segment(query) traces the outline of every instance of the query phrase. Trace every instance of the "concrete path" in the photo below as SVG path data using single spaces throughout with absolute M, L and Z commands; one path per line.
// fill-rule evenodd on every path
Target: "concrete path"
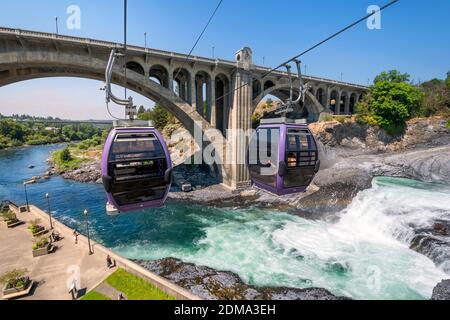
M 92 255 L 88 255 L 88 247 L 82 242 L 75 246 L 72 236 L 67 229 L 55 227 L 64 239 L 54 244 L 58 247 L 55 253 L 43 257 L 33 258 L 32 251 L 33 237 L 27 228 L 29 224 L 24 224 L 13 229 L 7 229 L 5 223 L 0 222 L 0 255 L 1 259 L 0 270 L 0 275 L 17 268 L 28 268 L 30 278 L 37 283 L 31 295 L 22 299 L 31 300 L 70 300 L 71 296 L 68 292 L 72 277 L 71 272 L 79 270 L 80 276 L 80 282 L 78 286 L 81 294 L 94 288 L 116 269 L 108 269 L 106 265 L 106 256 L 101 250 Z M 48 219 L 41 219 L 42 213 L 33 212 L 38 208 L 32 208 L 32 213 L 19 213 L 17 218 L 27 222 L 40 217 L 43 225 L 49 228 Z M 3 295 L 0 291 L 0 299 Z
M 94 289 L 95 291 L 104 295 L 108 297 L 112 300 L 117 300 L 119 296 L 120 292 L 116 289 L 107 283 L 105 282 L 104 282 Z M 124 300 L 127 300 L 126 296 L 122 293 Z

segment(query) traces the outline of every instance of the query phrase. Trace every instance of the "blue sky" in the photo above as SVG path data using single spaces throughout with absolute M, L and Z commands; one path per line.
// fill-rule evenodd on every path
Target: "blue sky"
M 450 69 L 450 27 L 448 23 L 450 8 L 450 0 L 402 0 L 382 13 L 382 30 L 369 30 L 364 23 L 333 40 L 303 57 L 308 74 L 340 80 L 341 74 L 344 81 L 366 84 L 383 70 L 396 69 L 410 73 L 417 82 L 437 77 L 443 78 Z M 342 1 L 320 0 L 311 1 L 301 0 L 224 0 L 221 8 L 195 51 L 194 55 L 211 56 L 214 45 L 216 57 L 232 59 L 235 51 L 244 46 L 250 46 L 254 52 L 254 62 L 262 65 L 264 56 L 266 66 L 273 66 L 316 43 L 342 27 L 365 14 L 368 6 L 372 4 L 383 5 L 389 0 L 350 0 Z M 65 34 L 120 42 L 123 38 L 123 0 L 71 0 L 46 0 L 34 1 L 17 0 L 13 1 L 2 1 L 0 13 L 0 26 L 55 32 L 55 16 L 59 16 L 59 32 Z M 94 81 L 81 79 L 42 79 L 29 81 L 0 88 L 0 114 L 25 113 L 40 115 L 53 115 L 73 119 L 107 118 L 103 93 L 98 90 L 102 84 Z M 188 52 L 218 1 L 214 0 L 129 0 L 129 44 L 144 45 L 144 32 L 148 33 L 149 47 L 180 52 Z M 72 4 L 79 5 L 82 14 L 80 30 L 68 30 L 65 25 L 67 7 Z M 150 107 L 152 102 L 136 95 L 136 103 Z

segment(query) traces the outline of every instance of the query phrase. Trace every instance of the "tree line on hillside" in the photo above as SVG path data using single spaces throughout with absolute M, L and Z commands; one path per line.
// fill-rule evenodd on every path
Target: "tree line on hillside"
M 61 121 L 63 120 L 57 117 L 50 117 L 52 116 L 47 117 L 31 116 L 27 114 L 23 114 L 21 115 L 17 114 L 13 114 L 10 116 L 2 115 L 0 112 L 0 119 L 7 119 L 22 120 L 22 121 L 26 120 L 33 121 Z
M 0 119 L 0 149 L 25 145 L 38 145 L 56 143 L 75 141 L 81 141 L 91 139 L 95 139 L 101 141 L 104 132 L 102 129 L 96 128 L 91 124 L 83 124 L 49 127 L 44 124 L 40 123 L 26 122 L 28 123 L 19 122 L 9 119 Z

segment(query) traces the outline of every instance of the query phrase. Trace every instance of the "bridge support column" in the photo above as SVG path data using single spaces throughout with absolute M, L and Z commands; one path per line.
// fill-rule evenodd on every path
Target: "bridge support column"
M 217 109 L 216 98 L 216 91 L 215 78 L 212 78 L 210 81 L 210 89 L 211 87 L 210 97 L 211 101 L 210 102 L 211 106 L 210 117 L 210 123 L 213 128 L 217 128 L 217 112 L 216 107 Z
M 351 95 L 347 94 L 345 102 L 345 114 L 348 115 L 350 114 L 350 96 Z
M 195 87 L 196 85 L 196 104 L 197 112 L 204 117 L 203 102 L 204 102 L 203 93 L 203 84 L 201 80 L 199 78 L 196 82 Z
M 192 75 L 190 81 L 190 99 L 191 105 L 194 110 L 197 110 L 197 103 L 196 86 L 196 82 L 195 75 Z
M 253 102 L 252 86 L 253 78 L 250 71 L 252 56 L 251 48 L 243 48 L 235 55 L 238 62 L 238 67 L 233 76 L 232 87 L 234 91 L 232 96 L 233 102 L 230 112 L 230 126 L 227 136 L 227 144 L 228 146 L 227 159 L 228 174 L 229 180 L 227 184 L 233 189 L 239 189 L 249 187 L 251 183 L 249 173 L 246 164 L 246 154 L 250 136 L 252 108 Z

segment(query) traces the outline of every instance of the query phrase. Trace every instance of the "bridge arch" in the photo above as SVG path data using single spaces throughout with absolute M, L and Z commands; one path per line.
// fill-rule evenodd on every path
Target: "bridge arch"
M 339 103 L 338 114 L 344 115 L 342 114 L 347 114 L 347 110 L 349 99 L 348 93 L 346 91 L 342 91 L 340 97 Z
M 149 72 L 149 76 L 150 80 L 156 79 L 160 85 L 166 88 L 169 88 L 169 73 L 167 69 L 164 66 L 160 65 L 154 65 L 150 68 Z
M 216 105 L 215 120 L 216 128 L 221 131 L 224 136 L 228 127 L 229 112 L 230 106 L 230 97 L 229 93 L 231 88 L 230 81 L 226 75 L 222 73 L 216 75 L 214 83 L 215 83 L 215 88 L 216 99 L 215 103 Z
M 328 101 L 328 105 L 329 109 L 334 113 L 332 114 L 337 114 L 338 109 L 340 100 L 340 94 L 335 88 L 333 91 L 332 89 L 330 96 L 330 100 Z
M 69 53 L 61 53 L 55 54 L 54 52 L 45 54 L 22 54 L 18 53 L 10 54 L 0 54 L 0 87 L 22 81 L 41 78 L 58 77 L 75 77 L 103 81 L 108 53 L 102 58 L 88 57 L 77 57 Z M 112 82 L 117 85 L 123 86 L 154 101 L 162 106 L 175 116 L 188 131 L 194 136 L 195 129 L 203 132 L 206 140 L 205 144 L 214 143 L 214 138 L 207 133 L 213 127 L 187 103 L 170 90 L 142 75 L 133 71 L 127 72 L 127 79 L 123 72 L 123 68 L 115 67 L 113 71 Z M 228 181 L 227 171 L 221 166 L 217 168 L 217 173 L 223 181 Z
M 183 68 L 176 68 L 173 73 L 174 89 L 175 92 L 180 98 L 189 103 L 191 103 L 192 99 L 191 94 L 191 75 L 189 71 L 187 69 Z
M 264 91 L 266 91 L 271 88 L 275 86 L 275 84 L 272 80 L 268 80 L 264 82 Z
M 318 87 L 315 95 L 316 97 L 316 98 L 320 104 L 326 107 L 326 96 L 325 92 L 326 92 L 324 88 L 322 87 Z
M 201 115 L 206 119 L 210 120 L 211 110 L 211 94 L 212 90 L 211 85 L 211 75 L 205 71 L 201 70 L 196 73 L 195 77 L 196 99 L 196 104 L 197 112 Z
M 271 95 L 276 97 L 281 100 L 286 101 L 289 97 L 289 85 L 282 83 L 267 88 L 264 92 L 260 93 L 253 101 L 253 113 L 258 105 L 266 96 Z M 315 96 L 309 91 L 307 91 L 306 94 L 305 104 L 307 113 L 305 115 L 308 119 L 312 121 L 317 120 L 319 116 L 325 109 L 317 100 Z M 294 97 L 298 95 L 298 89 L 296 89 L 294 84 Z
M 355 112 L 355 108 L 357 101 L 356 93 L 352 93 L 350 96 L 349 105 L 349 112 L 350 114 L 354 114 Z
M 125 66 L 126 66 L 127 69 L 135 72 L 139 74 L 144 76 L 145 75 L 145 71 L 142 65 L 139 63 L 135 61 L 128 61 Z
M 261 93 L 262 92 L 262 88 L 261 81 L 258 79 L 254 78 L 253 80 L 252 87 L 252 92 L 253 96 L 251 97 L 254 99 L 258 97 Z

